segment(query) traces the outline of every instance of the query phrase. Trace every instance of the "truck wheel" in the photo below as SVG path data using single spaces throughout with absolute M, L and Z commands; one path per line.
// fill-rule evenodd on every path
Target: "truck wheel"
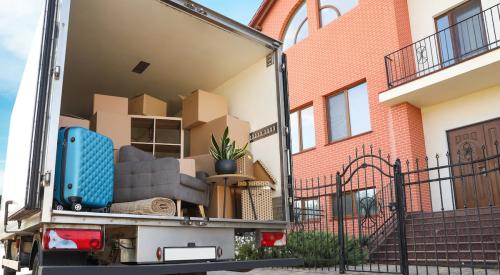
M 40 263 L 39 258 L 38 252 L 37 254 L 33 260 L 32 275 L 37 275 L 41 274 L 39 270 Z
M 78 212 L 82 210 L 82 205 L 79 203 L 73 203 L 71 206 L 71 210 L 76 211 Z

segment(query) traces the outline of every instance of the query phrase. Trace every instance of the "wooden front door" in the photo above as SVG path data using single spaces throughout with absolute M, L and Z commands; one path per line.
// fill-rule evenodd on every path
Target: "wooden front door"
M 498 156 L 500 148 L 495 145 L 496 141 L 500 142 L 500 118 L 490 121 L 460 128 L 455 130 L 448 131 L 448 142 L 450 149 L 450 155 L 451 161 L 454 166 L 452 169 L 455 201 L 457 209 L 477 207 L 486 207 L 492 205 L 500 205 L 500 159 Z

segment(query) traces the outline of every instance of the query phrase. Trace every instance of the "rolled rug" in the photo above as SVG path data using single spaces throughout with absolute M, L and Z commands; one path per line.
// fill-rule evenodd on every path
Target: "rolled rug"
M 174 216 L 176 212 L 176 205 L 174 201 L 170 199 L 158 197 L 149 199 L 130 202 L 118 203 L 112 204 L 111 209 L 112 214 L 113 213 L 138 214 L 143 215 L 153 215 Z

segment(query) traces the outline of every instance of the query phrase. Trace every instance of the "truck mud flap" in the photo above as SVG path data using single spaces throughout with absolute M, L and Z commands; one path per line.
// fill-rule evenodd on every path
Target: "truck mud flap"
M 95 275 L 134 275 L 139 274 L 158 275 L 169 274 L 190 273 L 214 271 L 244 271 L 259 268 L 282 267 L 294 267 L 304 265 L 304 259 L 288 258 L 290 259 L 269 259 L 263 260 L 241 261 L 200 262 L 194 263 L 168 264 L 133 265 L 86 266 L 42 266 L 40 269 L 42 275 L 86 275 L 90 274 Z

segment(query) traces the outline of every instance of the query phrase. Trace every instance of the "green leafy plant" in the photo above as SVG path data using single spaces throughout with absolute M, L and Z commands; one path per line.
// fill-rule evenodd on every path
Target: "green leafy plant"
M 226 127 L 223 134 L 221 138 L 220 144 L 218 144 L 214 135 L 212 134 L 211 138 L 210 155 L 216 160 L 235 160 L 239 159 L 245 155 L 248 144 L 247 142 L 244 147 L 240 148 L 236 148 L 235 141 L 230 141 L 232 140 L 228 137 L 229 131 L 228 127 Z
M 340 248 L 338 240 L 338 235 L 330 232 L 319 231 L 315 232 L 311 231 L 302 231 L 300 232 L 290 232 L 287 236 L 287 243 L 285 247 L 262 248 L 257 247 L 256 242 L 255 235 L 247 235 L 236 239 L 236 258 L 240 260 L 253 260 L 273 258 L 303 258 L 305 267 L 325 267 L 338 265 L 339 261 L 339 252 Z M 367 248 L 361 245 L 360 239 L 345 236 L 345 254 L 346 260 L 349 265 L 359 265 L 368 262 L 368 252 Z

